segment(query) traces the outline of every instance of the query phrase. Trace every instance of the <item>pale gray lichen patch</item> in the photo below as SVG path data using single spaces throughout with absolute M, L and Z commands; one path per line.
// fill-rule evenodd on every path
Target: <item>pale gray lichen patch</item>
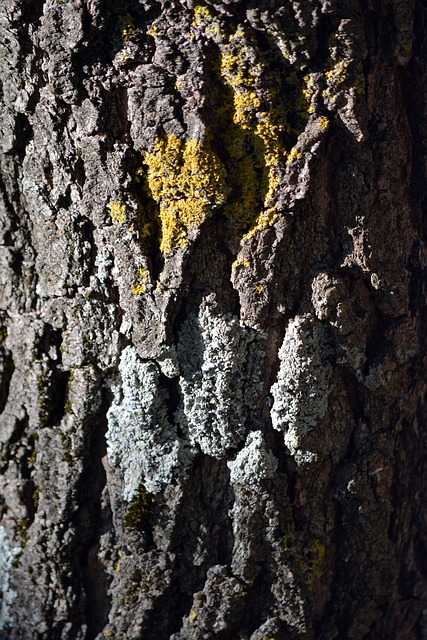
M 0 526 L 0 631 L 10 628 L 12 621 L 11 610 L 11 606 L 17 595 L 15 591 L 10 588 L 10 572 L 14 558 L 20 551 L 18 547 L 11 548 L 8 536 L 4 527 Z
M 122 353 L 119 368 L 121 381 L 113 386 L 114 399 L 107 415 L 108 423 L 107 438 L 107 453 L 110 464 L 120 467 L 124 475 L 123 498 L 129 502 L 135 495 L 142 481 L 148 491 L 154 493 L 159 492 L 163 485 L 171 483 L 175 477 L 183 475 L 192 455 L 183 440 L 179 438 L 167 415 L 167 394 L 160 384 L 160 369 L 154 362 L 141 360 L 133 346 L 127 346 Z
M 230 314 L 217 314 L 212 300 L 207 299 L 201 303 L 198 315 L 192 313 L 183 325 L 177 351 L 181 374 L 179 382 L 182 396 L 182 404 L 177 414 L 182 430 L 188 430 L 189 439 L 192 445 L 198 445 L 205 454 L 221 458 L 227 450 L 238 446 L 245 438 L 250 418 L 255 409 L 261 384 L 260 365 L 262 354 L 259 334 L 241 323 L 238 318 Z
M 258 400 L 261 384 L 260 365 L 263 352 L 259 334 L 240 323 L 238 318 L 230 314 L 217 314 L 213 299 L 202 301 L 198 314 L 190 314 L 183 325 L 176 351 L 173 347 L 165 350 L 158 362 L 142 360 L 133 347 L 127 346 L 122 353 L 119 368 L 119 378 L 112 386 L 114 397 L 108 413 L 107 450 L 109 462 L 121 468 L 124 478 L 123 496 L 128 502 L 135 496 L 142 481 L 148 492 L 156 493 L 179 477 L 185 477 L 187 469 L 197 451 L 220 458 L 231 448 L 240 446 L 245 439 Z M 249 450 L 236 461 L 235 477 L 251 471 L 242 471 L 243 458 L 262 474 L 269 473 L 273 463 L 262 449 L 257 435 L 247 443 Z M 162 375 L 165 379 L 175 379 L 180 395 L 180 401 L 173 418 L 167 414 L 168 395 L 161 382 Z
M 267 448 L 263 435 L 260 431 L 255 431 L 248 434 L 244 448 L 238 453 L 234 461 L 227 462 L 227 465 L 230 470 L 230 479 L 233 484 L 259 484 L 261 480 L 267 479 L 273 477 L 277 469 L 278 462 L 274 455 Z
M 275 429 L 284 433 L 284 441 L 291 454 L 299 464 L 310 462 L 315 454 L 307 450 L 304 441 L 307 434 L 315 428 L 319 419 L 325 415 L 328 408 L 328 399 L 331 389 L 331 381 L 332 369 L 330 361 L 330 352 L 325 325 L 310 314 L 295 317 L 289 322 L 282 346 L 279 351 L 280 366 L 276 383 L 272 386 L 271 391 L 274 400 L 271 412 L 272 425 Z

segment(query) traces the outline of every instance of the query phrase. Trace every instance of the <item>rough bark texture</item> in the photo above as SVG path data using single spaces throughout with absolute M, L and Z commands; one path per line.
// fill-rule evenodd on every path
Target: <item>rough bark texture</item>
M 1 472 L 0 535 L 0 636 L 7 639 L 281 640 L 290 639 L 422 639 L 427 635 L 422 613 L 426 606 L 426 227 L 426 6 L 422 0 L 206 0 L 205 5 L 187 0 L 2 0 L 0 23 L 1 78 L 0 413 Z

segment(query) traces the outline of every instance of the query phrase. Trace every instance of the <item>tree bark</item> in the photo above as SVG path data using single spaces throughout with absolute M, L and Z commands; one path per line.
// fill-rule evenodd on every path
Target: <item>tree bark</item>
M 278 640 L 292 639 L 421 640 L 427 637 L 426 420 L 426 153 L 427 139 L 426 6 L 423 0 L 203 0 L 1 0 L 0 307 L 0 637 L 10 639 Z

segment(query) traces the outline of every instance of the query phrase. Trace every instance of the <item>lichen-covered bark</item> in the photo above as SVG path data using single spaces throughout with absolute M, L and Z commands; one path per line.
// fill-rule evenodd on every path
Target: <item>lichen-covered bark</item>
M 0 20 L 1 115 L 0 120 L 0 636 L 9 639 L 280 640 L 389 639 L 420 640 L 427 634 L 426 529 L 426 200 L 426 8 L 423 0 L 156 0 L 2 0 Z

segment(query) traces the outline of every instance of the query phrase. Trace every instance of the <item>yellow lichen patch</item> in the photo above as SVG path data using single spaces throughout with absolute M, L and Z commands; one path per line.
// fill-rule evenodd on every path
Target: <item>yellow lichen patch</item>
M 326 549 L 325 545 L 321 540 L 317 538 L 313 540 L 312 547 L 312 551 L 313 557 L 312 566 L 313 578 L 318 579 L 323 576 L 324 568 L 324 564 L 326 553 Z
M 147 222 L 147 223 L 142 224 L 142 225 L 139 231 L 139 235 L 140 239 L 144 239 L 149 237 L 151 233 L 151 224 Z
M 127 221 L 126 209 L 126 205 L 122 203 L 118 202 L 111 202 L 110 205 L 110 212 L 112 221 L 116 223 L 123 224 Z
M 341 83 L 345 80 L 347 73 L 347 69 L 350 64 L 346 61 L 339 61 L 329 70 L 325 72 L 325 76 L 328 84 L 331 85 L 335 85 Z
M 349 62 L 346 60 L 340 60 L 333 65 L 330 69 L 326 70 L 324 75 L 325 77 L 327 87 L 322 91 L 322 95 L 325 101 L 330 107 L 334 105 L 338 96 L 339 92 L 343 90 L 345 81 L 349 79 Z
M 257 224 L 257 217 L 264 208 L 270 207 L 280 181 L 280 176 L 285 154 L 281 141 L 281 136 L 286 128 L 286 118 L 277 90 L 266 88 L 267 84 L 261 80 L 268 71 L 265 61 L 259 58 L 256 49 L 243 29 L 238 29 L 221 48 L 219 74 L 226 87 L 231 90 L 232 102 L 223 112 L 224 126 L 224 138 L 231 161 L 229 172 L 234 191 L 234 195 L 226 208 L 227 216 L 242 230 Z
M 250 262 L 248 258 L 239 257 L 239 258 L 232 263 L 232 268 L 233 270 L 238 268 L 239 266 L 250 267 Z
M 127 13 L 126 18 L 127 23 L 125 27 L 123 27 L 121 31 L 123 40 L 124 42 L 128 42 L 136 33 L 136 29 L 134 25 L 134 21 L 132 15 L 128 14 Z
M 305 75 L 304 80 L 305 86 L 303 87 L 302 92 L 304 98 L 309 105 L 310 102 L 315 90 L 315 84 L 314 79 L 309 75 Z
M 248 122 L 253 116 L 254 109 L 261 107 L 261 102 L 254 91 L 240 91 L 234 95 L 234 102 L 235 112 L 233 118 L 233 122 L 243 128 L 250 128 Z
M 298 159 L 302 158 L 302 153 L 298 151 L 296 147 L 293 147 L 289 153 L 287 157 L 287 163 L 290 164 L 294 163 Z
M 245 241 L 249 240 L 255 236 L 259 232 L 267 228 L 272 226 L 276 221 L 282 217 L 273 207 L 267 210 L 262 212 L 257 218 L 252 228 L 243 236 L 243 240 Z
M 302 114 L 305 110 L 305 117 L 308 118 L 314 111 L 313 99 L 315 94 L 316 88 L 315 81 L 311 75 L 306 75 L 304 78 L 304 86 L 302 87 L 301 104 L 300 106 Z
M 206 6 L 198 5 L 194 8 L 194 17 L 193 21 L 192 26 L 204 26 L 212 21 L 212 14 Z
M 191 26 L 195 29 L 203 29 L 204 33 L 216 41 L 222 41 L 222 28 L 220 22 L 211 12 L 206 6 L 198 5 L 194 8 L 194 18 Z M 192 34 L 193 38 L 194 34 Z
M 157 25 L 153 25 L 146 31 L 147 35 L 149 35 L 153 37 L 155 37 L 159 35 L 159 29 Z
M 326 116 L 322 116 L 319 120 L 319 123 L 321 127 L 323 130 L 327 130 L 329 126 L 329 120 Z
M 132 294 L 138 296 L 142 295 L 146 292 L 146 288 L 142 283 L 138 282 L 137 282 L 134 286 L 132 290 Z
M 254 217 L 262 204 L 261 195 L 260 175 L 262 171 L 262 167 L 257 163 L 252 155 L 244 153 L 240 154 L 236 145 L 231 155 L 232 164 L 229 169 L 229 177 L 237 196 L 227 203 L 226 210 L 227 216 L 239 227 L 246 228 L 252 224 Z
M 225 202 L 227 191 L 225 169 L 217 155 L 196 140 L 184 141 L 173 135 L 156 140 L 154 151 L 145 153 L 146 175 L 146 186 L 151 196 L 158 205 L 161 224 L 161 233 L 160 250 L 166 255 L 175 249 L 186 245 L 188 241 L 188 230 L 198 228 L 212 213 L 213 208 Z
M 135 180 L 136 182 L 140 182 L 144 175 L 144 171 L 142 167 L 139 167 L 136 172 L 135 176 Z
M 150 275 L 148 270 L 142 268 L 137 271 L 139 276 L 132 290 L 132 295 L 143 295 L 146 291 L 146 287 L 149 280 Z
M 224 162 L 227 168 L 230 191 L 225 208 L 225 212 L 235 234 L 241 236 L 255 225 L 255 230 L 273 220 L 271 214 L 263 218 L 260 224 L 257 219 L 263 210 L 273 207 L 276 194 L 281 181 L 286 160 L 286 151 L 283 140 L 286 135 L 295 135 L 296 131 L 287 121 L 287 112 L 282 75 L 276 71 L 260 48 L 252 29 L 246 26 L 240 27 L 230 34 L 230 28 L 220 15 L 216 15 L 211 8 L 199 5 L 194 8 L 193 28 L 202 31 L 217 43 L 219 51 L 219 59 L 213 66 L 222 87 L 218 90 L 222 97 L 218 99 L 216 131 L 225 147 Z

